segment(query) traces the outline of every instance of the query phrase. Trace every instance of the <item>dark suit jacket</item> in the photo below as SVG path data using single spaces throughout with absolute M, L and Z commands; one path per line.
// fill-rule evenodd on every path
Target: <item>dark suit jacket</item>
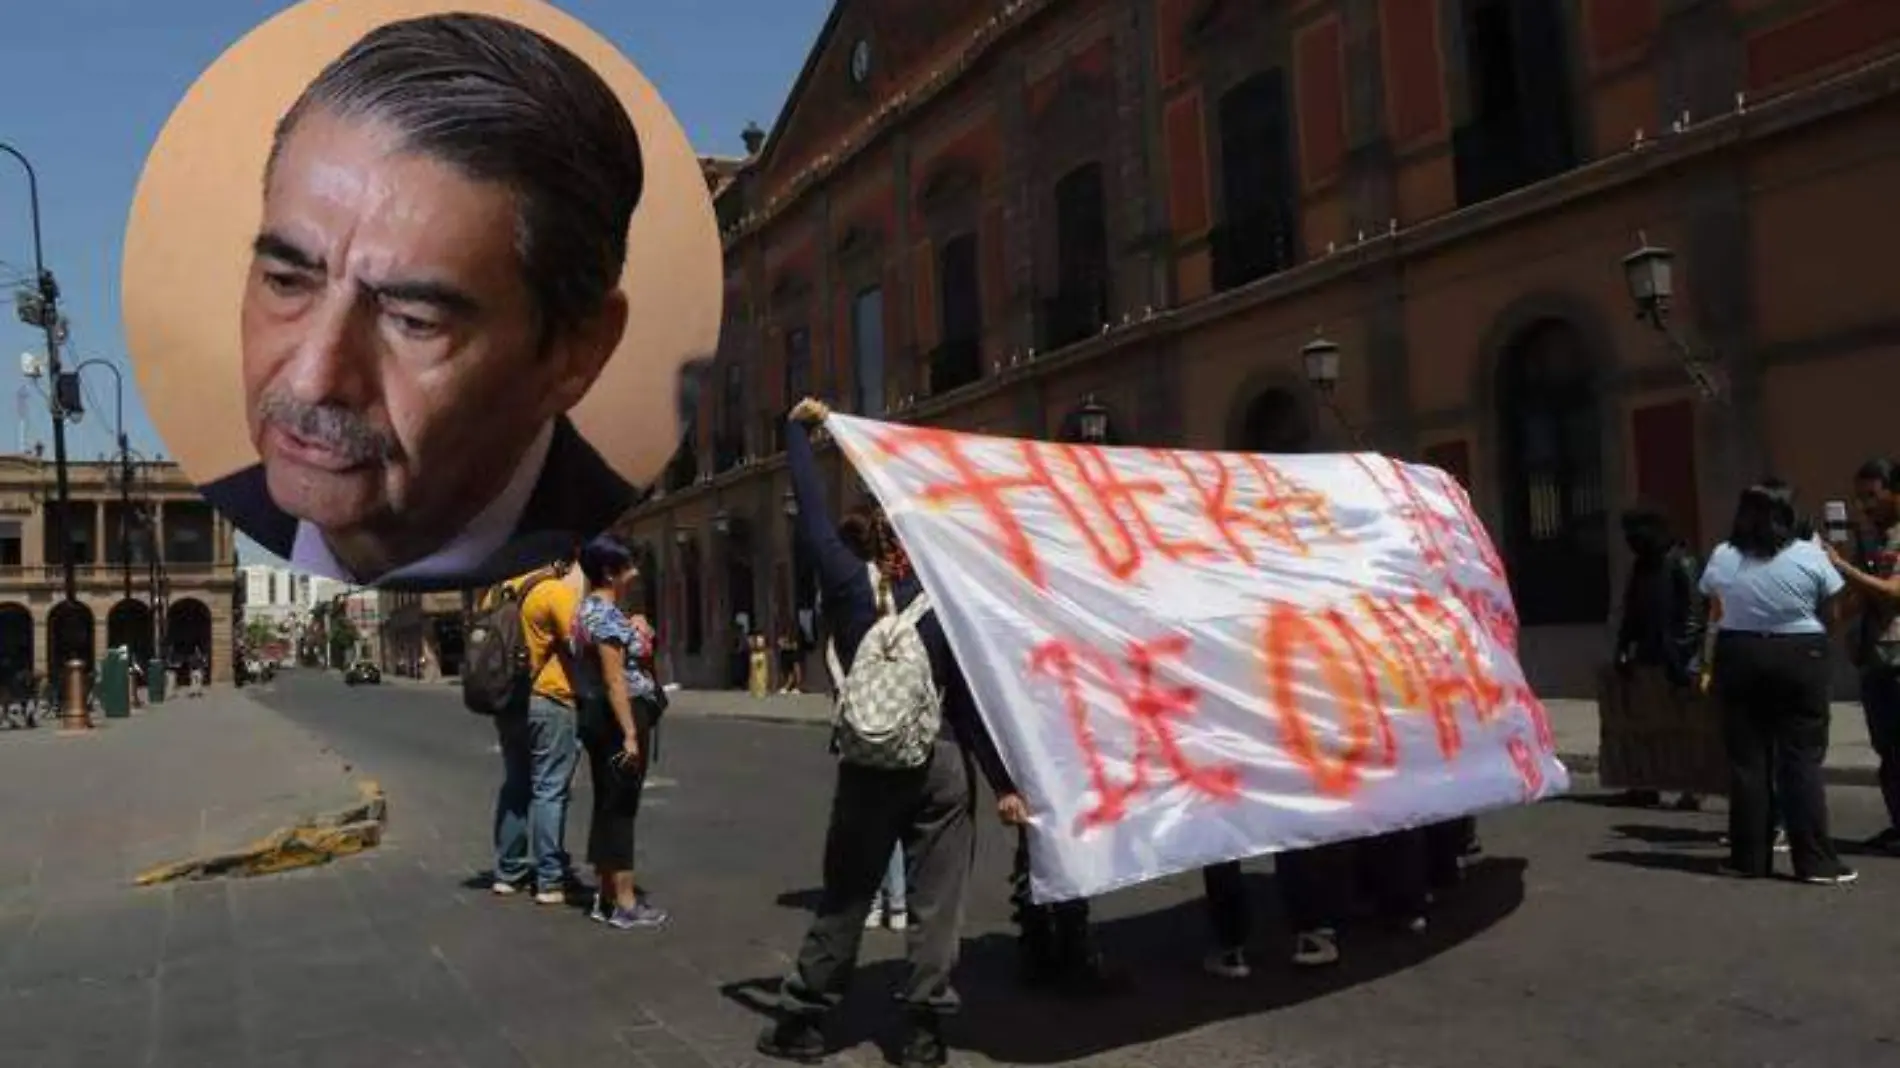
M 513 577 L 564 555 L 578 542 L 600 534 L 646 496 L 620 477 L 565 418 L 557 420 L 544 466 L 511 540 L 471 573 L 393 583 L 390 587 L 407 590 L 459 589 L 489 584 Z M 201 494 L 245 535 L 272 553 L 288 560 L 292 553 L 299 521 L 278 507 L 270 496 L 261 462 L 201 487 Z

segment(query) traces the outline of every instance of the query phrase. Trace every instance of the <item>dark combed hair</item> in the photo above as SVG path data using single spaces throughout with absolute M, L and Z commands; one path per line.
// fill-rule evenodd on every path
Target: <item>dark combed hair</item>
M 1771 479 L 1754 484 L 1743 491 L 1738 502 L 1728 542 L 1746 556 L 1759 559 L 1772 558 L 1797 539 L 1797 522 L 1793 494 L 1786 483 Z
M 1885 457 L 1877 457 L 1865 461 L 1858 469 L 1855 481 L 1878 481 L 1888 492 L 1900 492 L 1900 463 Z
M 370 119 L 387 125 L 398 134 L 403 149 L 441 161 L 474 180 L 508 185 L 518 201 L 516 248 L 546 339 L 594 314 L 619 282 L 626 258 L 628 229 L 644 187 L 644 164 L 638 133 L 612 89 L 577 55 L 537 32 L 504 19 L 453 12 L 392 22 L 371 31 L 322 71 L 280 120 L 275 132 L 266 181 L 288 137 L 303 117 L 315 109 L 345 120 Z
M 1667 518 L 1659 509 L 1651 505 L 1639 503 L 1624 511 L 1621 517 L 1621 525 L 1627 541 L 1640 553 L 1652 553 L 1659 554 L 1667 551 L 1676 542 Z
M 872 521 L 869 512 L 860 510 L 851 512 L 841 519 L 836 530 L 841 540 L 849 550 L 861 559 L 868 562 L 873 558 L 872 539 Z
M 603 534 L 591 540 L 580 550 L 578 563 L 590 587 L 599 587 L 607 584 L 611 577 L 634 565 L 634 555 L 631 549 L 619 539 L 610 534 Z

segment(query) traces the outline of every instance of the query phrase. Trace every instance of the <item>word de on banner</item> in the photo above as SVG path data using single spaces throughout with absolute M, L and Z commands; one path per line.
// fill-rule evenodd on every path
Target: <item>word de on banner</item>
M 1058 444 L 966 434 L 832 415 L 826 425 L 891 519 L 932 599 L 987 725 L 1033 812 L 1032 893 L 1040 902 L 1082 897 L 1224 861 L 1384 833 L 1544 798 L 1569 788 L 1543 707 L 1527 685 L 1517 657 L 1518 624 L 1502 562 L 1462 488 L 1445 472 L 1372 454 L 1275 456 Z

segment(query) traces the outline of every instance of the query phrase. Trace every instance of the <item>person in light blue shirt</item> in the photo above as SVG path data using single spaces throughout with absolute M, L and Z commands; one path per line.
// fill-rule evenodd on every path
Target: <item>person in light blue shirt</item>
M 1742 492 L 1729 538 L 1714 550 L 1700 580 L 1700 591 L 1710 599 L 1715 629 L 1711 684 L 1723 711 L 1725 740 L 1731 767 L 1729 858 L 1725 873 L 1749 879 L 1771 874 L 1776 801 L 1787 830 L 1795 877 L 1810 884 L 1839 885 L 1856 877 L 1833 850 L 1821 773 L 1829 730 L 1829 628 L 1833 600 L 1846 584 L 1823 550 L 1811 537 L 1798 537 L 1792 494 L 1784 484 L 1764 481 Z

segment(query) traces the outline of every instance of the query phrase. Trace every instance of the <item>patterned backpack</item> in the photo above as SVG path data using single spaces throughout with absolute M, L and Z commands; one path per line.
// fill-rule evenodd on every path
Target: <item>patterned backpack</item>
M 838 691 L 837 745 L 842 759 L 850 763 L 892 770 L 920 768 L 928 763 L 941 729 L 942 696 L 935 684 L 927 651 L 917 626 L 932 609 L 927 592 L 922 592 L 900 613 L 891 614 L 888 592 L 873 567 L 870 574 L 882 613 L 858 647 L 849 672 L 841 670 L 834 647 L 827 644 L 828 665 Z

